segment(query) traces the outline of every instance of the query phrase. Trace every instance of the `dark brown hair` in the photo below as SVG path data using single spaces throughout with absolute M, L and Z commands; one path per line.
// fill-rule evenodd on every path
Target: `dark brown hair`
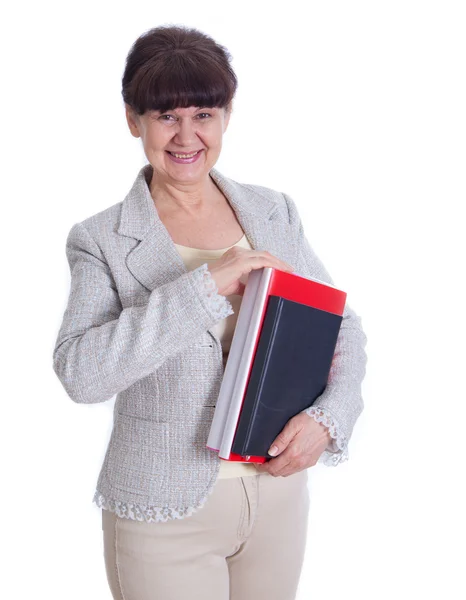
M 231 56 L 226 48 L 215 42 L 212 38 L 196 29 L 183 26 L 166 25 L 150 29 L 142 34 L 133 44 L 128 54 L 122 81 L 122 94 L 124 102 L 140 115 L 149 110 L 165 111 L 192 106 L 231 108 L 230 103 L 235 95 L 238 83 L 236 76 L 230 64 Z

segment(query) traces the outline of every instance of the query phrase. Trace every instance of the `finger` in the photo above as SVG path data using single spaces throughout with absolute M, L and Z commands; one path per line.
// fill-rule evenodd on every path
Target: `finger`
M 295 422 L 288 421 L 283 429 L 273 441 L 268 451 L 269 455 L 277 458 L 281 455 L 285 453 L 288 448 L 293 444 L 293 441 L 297 434 L 299 433 L 296 427 Z
M 248 257 L 251 261 L 253 259 L 261 261 L 261 265 L 264 266 L 264 265 L 273 267 L 277 268 L 281 270 L 294 270 L 294 267 L 285 261 L 283 261 L 271 254 L 267 251 L 250 251 Z
M 280 475 L 283 470 L 291 463 L 291 459 L 285 456 L 281 456 L 274 459 L 270 460 L 268 464 L 268 472 L 276 476 Z
M 288 459 L 285 455 L 278 457 L 269 461 L 269 465 L 268 472 L 276 476 L 281 476 L 284 471 L 293 467 L 293 463 L 292 459 Z
M 303 469 L 296 466 L 294 466 L 292 467 L 287 469 L 281 473 L 281 476 L 284 477 L 288 477 L 305 469 Z
M 266 252 L 273 260 L 277 265 L 277 268 L 282 269 L 288 270 L 289 269 L 294 269 L 294 267 L 285 261 L 280 259 L 277 257 L 268 252 Z

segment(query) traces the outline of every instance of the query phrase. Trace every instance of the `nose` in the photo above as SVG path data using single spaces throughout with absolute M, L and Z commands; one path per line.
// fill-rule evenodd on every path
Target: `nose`
M 177 126 L 177 131 L 175 137 L 175 141 L 181 145 L 186 146 L 191 145 L 193 141 L 197 138 L 196 129 L 196 124 L 191 121 L 193 120 L 189 117 L 184 119 L 180 119 Z

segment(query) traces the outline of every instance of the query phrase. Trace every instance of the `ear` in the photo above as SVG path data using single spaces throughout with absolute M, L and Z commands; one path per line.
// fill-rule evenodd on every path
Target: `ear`
M 139 130 L 139 120 L 138 116 L 134 111 L 129 105 L 125 103 L 125 113 L 128 126 L 132 135 L 137 138 L 141 137 Z

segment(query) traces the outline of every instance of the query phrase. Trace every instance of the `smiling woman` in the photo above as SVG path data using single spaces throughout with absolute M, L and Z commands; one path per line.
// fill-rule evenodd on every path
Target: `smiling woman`
M 295 203 L 288 195 L 260 185 L 239 183 L 214 169 L 230 119 L 237 82 L 227 50 L 201 31 L 179 26 L 152 28 L 137 39 L 128 55 L 121 88 L 130 135 L 141 140 L 147 160 L 124 199 L 72 226 L 66 248 L 71 274 L 71 292 L 53 352 L 53 366 L 70 398 L 81 403 L 105 402 L 116 395 L 112 431 L 93 499 L 102 510 L 105 566 L 114 599 L 215 600 L 290 600 L 295 597 L 304 556 L 309 502 L 306 471 L 322 456 L 334 465 L 346 458 L 348 439 L 362 408 L 360 388 L 365 369 L 365 338 L 358 315 L 346 305 L 327 390 L 308 408 L 292 418 L 276 441 L 280 453 L 257 470 L 253 463 L 224 461 L 206 445 L 248 274 L 266 266 L 335 284 L 307 241 Z

